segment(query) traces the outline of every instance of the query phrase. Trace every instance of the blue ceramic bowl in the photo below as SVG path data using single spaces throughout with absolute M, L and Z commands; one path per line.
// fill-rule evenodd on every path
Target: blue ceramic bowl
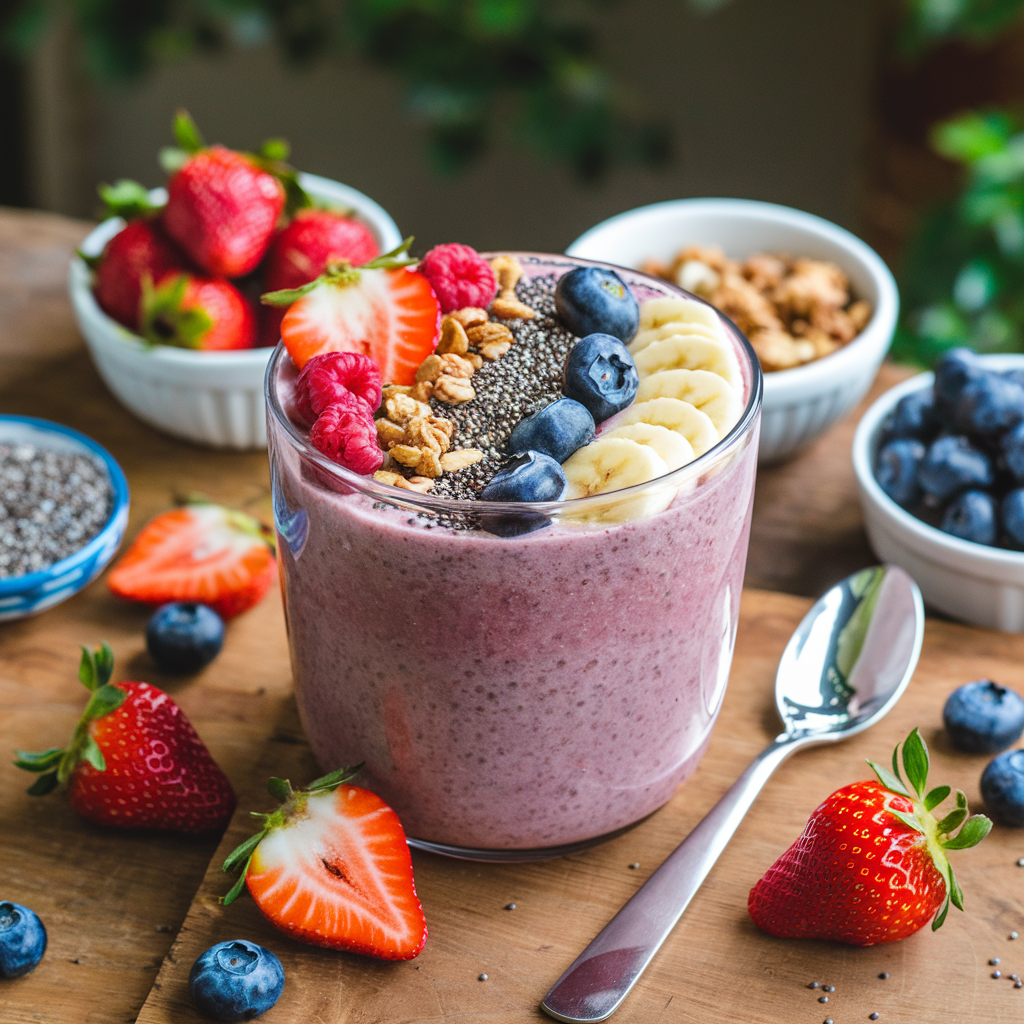
M 121 543 L 127 523 L 129 504 L 128 485 L 122 470 L 110 454 L 92 439 L 73 429 L 50 421 L 26 416 L 0 415 L 0 443 L 28 443 L 40 448 L 64 452 L 89 454 L 98 458 L 105 467 L 114 493 L 112 514 L 100 532 L 75 553 L 43 570 L 22 576 L 0 579 L 0 622 L 28 616 L 57 605 L 83 588 L 99 574 L 112 558 Z

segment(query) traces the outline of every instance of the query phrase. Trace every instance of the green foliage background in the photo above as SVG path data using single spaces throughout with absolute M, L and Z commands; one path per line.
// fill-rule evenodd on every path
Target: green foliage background
M 573 167 L 582 179 L 595 180 L 615 163 L 659 164 L 670 155 L 668 128 L 655 117 L 634 116 L 631 99 L 602 62 L 595 30 L 598 20 L 621 16 L 628 0 L 11 0 L 2 30 L 7 45 L 23 53 L 38 43 L 54 16 L 70 17 L 77 29 L 90 70 L 100 80 L 127 81 L 142 75 L 159 62 L 234 44 L 273 40 L 287 61 L 304 63 L 328 57 L 366 59 L 402 80 L 410 113 L 426 123 L 434 167 L 454 173 L 478 156 L 495 138 L 500 112 L 512 111 L 512 130 L 545 158 Z M 964 343 L 985 351 L 1024 351 L 1024 124 L 1007 112 L 992 111 L 964 115 L 935 129 L 936 150 L 964 165 L 964 191 L 924 218 L 909 248 L 901 278 L 903 313 L 893 354 L 927 366 L 944 349 Z M 955 38 L 984 44 L 1017 22 L 1024 13 L 1024 0 L 898 0 L 903 15 L 895 59 L 912 60 L 934 44 Z M 731 0 L 668 0 L 709 14 Z

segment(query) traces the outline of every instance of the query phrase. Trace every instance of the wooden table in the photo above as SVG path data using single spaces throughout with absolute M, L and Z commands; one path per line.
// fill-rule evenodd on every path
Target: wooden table
M 115 834 L 79 821 L 59 796 L 35 800 L 24 795 L 27 777 L 4 760 L 0 775 L 0 899 L 10 887 L 26 904 L 46 908 L 51 937 L 45 999 L 31 976 L 5 984 L 0 999 L 2 1024 L 43 1021 L 109 1024 L 135 1021 L 215 850 L 216 842 L 142 833 Z M 114 401 L 98 378 L 76 332 L 64 292 L 67 258 L 89 225 L 44 215 L 0 211 L 0 411 L 43 416 L 78 428 L 108 448 L 125 470 L 133 495 L 128 537 L 153 515 L 171 505 L 175 493 L 202 492 L 218 502 L 246 508 L 271 521 L 266 454 L 216 453 L 166 438 L 137 421 Z M 0 748 L 44 749 L 67 739 L 84 701 L 76 679 L 77 645 L 109 640 L 119 663 L 117 678 L 142 677 L 173 692 L 231 778 L 248 778 L 285 710 L 291 685 L 280 602 L 272 598 L 230 624 L 225 651 L 209 670 L 184 681 L 162 678 L 145 654 L 142 633 L 147 613 L 113 599 L 101 579 L 67 602 L 37 618 L 0 626 Z M 747 578 L 748 585 L 812 596 L 852 570 L 873 561 L 864 537 L 849 458 L 853 418 L 835 428 L 797 460 L 759 475 Z M 906 374 L 886 366 L 874 390 L 876 394 Z

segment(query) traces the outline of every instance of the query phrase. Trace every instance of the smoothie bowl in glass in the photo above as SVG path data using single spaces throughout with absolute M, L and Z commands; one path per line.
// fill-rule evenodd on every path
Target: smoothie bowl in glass
M 722 435 L 684 465 L 647 482 L 584 497 L 542 502 L 497 502 L 404 489 L 338 466 L 314 447 L 295 407 L 296 367 L 283 347 L 275 353 L 267 373 L 268 437 L 285 606 L 298 706 L 312 749 L 325 769 L 362 762 L 361 782 L 395 808 L 413 846 L 455 856 L 510 861 L 556 856 L 590 845 L 640 821 L 666 802 L 702 756 L 723 698 L 732 658 L 748 539 L 758 444 L 762 376 L 753 350 L 731 324 L 707 306 L 705 334 L 716 332 L 728 350 L 736 409 Z M 560 332 L 551 300 L 555 280 L 576 266 L 605 266 L 567 257 L 516 253 L 523 272 L 516 292 L 537 309 L 536 320 L 511 322 L 519 367 L 551 364 L 548 337 Z M 502 375 L 500 360 L 477 370 L 477 402 L 504 426 L 522 416 L 515 393 L 503 400 L 485 383 Z M 692 298 L 664 281 L 614 267 L 638 301 Z M 598 438 L 630 418 L 629 409 L 598 426 Z M 672 333 L 647 317 L 649 336 Z M 506 437 L 488 435 L 493 451 L 502 451 Z

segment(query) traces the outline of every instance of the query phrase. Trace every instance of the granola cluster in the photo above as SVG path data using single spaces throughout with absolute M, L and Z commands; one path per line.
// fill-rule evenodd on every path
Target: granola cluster
M 872 305 L 864 300 L 852 300 L 847 275 L 832 262 L 764 253 L 756 254 L 741 262 L 727 258 L 719 247 L 690 246 L 680 251 L 670 266 L 653 260 L 642 268 L 706 299 L 734 321 L 751 342 L 766 372 L 792 368 L 831 354 L 858 335 L 871 319 Z
M 384 467 L 373 475 L 376 480 L 425 494 L 443 473 L 453 473 L 478 463 L 485 454 L 478 448 L 451 449 L 456 423 L 432 410 L 430 399 L 453 407 L 473 400 L 476 394 L 470 378 L 486 361 L 496 361 L 508 352 L 515 338 L 508 326 L 491 319 L 533 319 L 537 313 L 516 297 L 515 286 L 523 271 L 515 257 L 502 256 L 490 261 L 500 288 L 489 310 L 470 306 L 443 316 L 436 351 L 425 359 L 415 374 L 416 384 L 409 386 L 385 385 L 383 415 L 375 420 L 379 442 L 389 458 Z

